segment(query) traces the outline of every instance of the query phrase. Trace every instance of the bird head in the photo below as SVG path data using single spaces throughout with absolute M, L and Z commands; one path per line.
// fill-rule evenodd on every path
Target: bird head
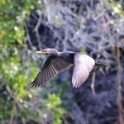
M 52 48 L 47 48 L 40 51 L 35 52 L 38 53 L 39 53 L 47 55 L 53 55 L 57 54 L 57 50 Z

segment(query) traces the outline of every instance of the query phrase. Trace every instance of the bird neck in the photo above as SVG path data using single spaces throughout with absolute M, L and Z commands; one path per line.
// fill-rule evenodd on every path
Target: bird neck
M 57 56 L 61 56 L 62 52 L 57 52 Z
M 57 50 L 53 51 L 49 54 L 52 55 L 60 57 L 58 56 L 60 56 L 62 52 L 58 52 Z

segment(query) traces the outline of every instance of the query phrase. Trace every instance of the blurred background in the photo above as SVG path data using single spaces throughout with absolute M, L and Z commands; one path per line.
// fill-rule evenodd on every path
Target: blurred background
M 1 0 L 0 3 L 0 124 L 124 124 L 124 75 L 123 71 L 124 63 L 124 4 L 123 0 Z M 70 50 L 73 51 L 80 51 L 89 55 L 94 58 L 96 62 L 100 62 L 111 66 L 111 68 L 94 68 L 87 81 L 78 88 L 73 88 L 71 83 L 72 69 L 65 71 L 57 76 L 43 87 L 39 88 L 33 88 L 29 85 L 34 79 L 42 66 L 41 66 L 46 58 L 44 55 L 37 55 L 35 52 L 44 48 L 55 48 L 60 51 Z

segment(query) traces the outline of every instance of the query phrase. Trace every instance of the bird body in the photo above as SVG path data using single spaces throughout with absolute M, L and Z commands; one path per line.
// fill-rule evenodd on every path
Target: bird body
M 41 51 L 36 52 L 39 53 L 46 54 L 50 55 L 45 62 L 43 66 L 35 79 L 32 83 L 32 86 L 41 86 L 50 80 L 59 73 L 65 70 L 70 68 L 72 66 L 74 67 L 73 72 L 72 81 L 73 87 L 80 87 L 81 84 L 85 82 L 88 77 L 90 72 L 93 68 L 95 64 L 94 58 L 93 60 L 90 56 L 89 56 L 85 54 L 76 52 L 69 51 L 59 52 L 55 49 L 47 48 L 48 49 L 44 49 Z
M 69 51 L 64 51 L 66 52 L 61 52 L 61 53 L 60 57 L 64 60 L 72 64 L 74 63 L 74 54 L 76 53 Z

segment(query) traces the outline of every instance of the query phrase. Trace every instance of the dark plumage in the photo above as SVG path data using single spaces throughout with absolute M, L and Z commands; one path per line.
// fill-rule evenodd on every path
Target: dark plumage
M 41 51 L 37 51 L 37 53 L 47 54 L 50 55 L 45 62 L 41 70 L 38 74 L 34 81 L 32 82 L 32 86 L 41 86 L 50 80 L 59 73 L 71 67 L 71 66 L 75 66 L 74 67 L 73 73 L 72 80 L 73 87 L 80 87 L 81 84 L 85 82 L 89 75 L 89 73 L 93 68 L 95 64 L 95 63 L 94 59 L 93 59 L 87 55 L 82 53 L 73 52 L 71 51 L 59 52 L 55 49 L 47 48 L 48 49 L 44 49 Z M 99 64 L 103 66 L 105 65 Z

